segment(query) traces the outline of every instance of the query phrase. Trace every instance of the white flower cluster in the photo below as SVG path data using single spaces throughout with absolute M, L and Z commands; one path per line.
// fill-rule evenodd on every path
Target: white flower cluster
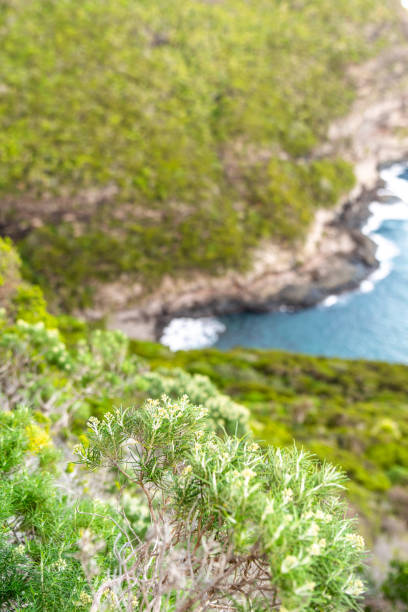
M 293 501 L 293 490 L 290 488 L 286 488 L 283 492 L 283 503 L 286 504 Z
M 52 564 L 53 569 L 58 572 L 64 571 L 67 567 L 67 562 L 63 559 L 59 559 L 59 560 Z
M 184 395 L 181 399 L 174 401 L 166 395 L 162 395 L 161 400 L 154 400 L 150 399 L 146 402 L 145 406 L 150 413 L 152 420 L 153 429 L 159 429 L 166 421 L 170 424 L 182 420 L 185 414 L 187 409 L 191 407 L 188 396 Z M 207 409 L 201 406 L 194 416 L 196 420 L 201 420 L 207 416 Z
M 348 533 L 350 534 L 346 534 L 344 539 L 358 550 L 363 551 L 365 548 L 365 543 L 364 539 L 361 535 L 353 533 Z
M 363 581 L 360 579 L 350 579 L 346 585 L 345 592 L 349 595 L 356 597 L 357 597 L 364 593 L 365 588 L 364 585 Z
M 326 546 L 326 538 L 322 538 L 318 541 L 313 543 L 310 548 L 310 555 L 315 556 L 320 556 Z

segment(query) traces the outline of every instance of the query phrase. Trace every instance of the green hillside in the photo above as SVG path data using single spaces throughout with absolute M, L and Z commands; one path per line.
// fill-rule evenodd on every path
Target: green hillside
M 384 588 L 388 600 L 382 599 L 379 583 L 369 586 L 370 575 L 361 564 L 364 544 L 348 517 L 359 513 L 359 528 L 371 549 L 392 525 L 406 525 L 408 488 L 407 366 L 309 357 L 275 351 L 239 350 L 221 352 L 214 349 L 174 353 L 159 344 L 130 341 L 121 333 L 91 328 L 70 316 L 50 316 L 40 289 L 20 279 L 18 258 L 10 242 L 0 241 L 0 572 L 0 610 L 90 610 L 92 600 L 99 610 L 148 610 L 146 602 L 158 596 L 163 612 L 178 612 L 182 603 L 198 611 L 208 588 L 217 602 L 235 602 L 232 609 L 265 612 L 272 600 L 298 612 L 359 610 L 360 595 L 366 589 L 381 608 L 367 604 L 366 611 L 393 610 L 391 602 L 406 602 L 406 564 L 397 559 Z M 210 563 L 212 577 L 228 560 L 229 549 L 256 577 L 248 581 L 240 572 L 217 588 L 204 580 L 200 571 Z M 141 575 L 154 560 L 149 537 L 155 529 L 170 529 L 176 540 L 157 537 L 155 547 L 161 546 L 156 568 L 165 573 L 165 585 L 157 596 L 157 579 L 141 583 Z M 193 574 L 180 561 L 193 540 L 195 544 Z M 250 608 L 240 607 L 234 594 L 237 587 L 246 591 Z M 264 579 L 270 587 L 261 597 L 256 588 Z M 168 585 L 174 566 L 183 578 Z M 350 480 L 343 487 L 343 477 L 330 464 L 345 472 Z
M 272 0 L 176 1 L 13 0 L 0 3 L 0 44 L 2 51 L 0 94 L 0 192 L 2 199 L 0 226 L 20 241 L 26 274 L 44 287 L 52 304 L 67 307 L 90 304 L 93 282 L 113 280 L 126 273 L 151 288 L 165 274 L 176 275 L 199 269 L 217 274 L 230 267 L 248 266 L 248 250 L 263 237 L 285 242 L 301 239 L 317 207 L 333 205 L 353 184 L 352 169 L 339 159 L 313 159 L 312 151 L 324 139 L 329 121 L 347 111 L 354 94 L 346 74 L 346 67 L 378 51 L 390 33 L 392 11 L 380 0 L 308 0 Z
M 402 612 L 408 604 L 408 366 L 317 357 L 254 349 L 171 351 L 157 343 L 132 340 L 99 322 L 87 323 L 70 315 L 92 305 L 99 284 L 138 285 L 146 298 L 164 276 L 223 275 L 227 269 L 248 269 L 252 249 L 266 239 L 297 251 L 318 208 L 334 206 L 354 185 L 353 167 L 338 157 L 322 158 L 317 153 L 333 120 L 346 114 L 356 96 L 349 69 L 381 52 L 400 35 L 393 0 L 0 0 L 0 612 L 202 612 L 209 610 L 244 612 Z
M 402 365 L 363 361 L 321 358 L 292 354 L 280 351 L 237 349 L 225 352 L 214 349 L 172 353 L 162 346 L 132 341 L 131 346 L 134 353 L 147 359 L 152 367 L 162 375 L 169 369 L 181 368 L 193 375 L 208 376 L 217 387 L 250 411 L 252 431 L 259 440 L 279 446 L 292 444 L 294 440 L 319 456 L 341 466 L 352 480 L 349 486 L 351 498 L 371 522 L 372 535 L 381 524 L 380 508 L 388 497 L 392 498 L 395 487 L 408 485 L 408 407 L 407 394 L 408 368 Z M 396 499 L 395 512 L 405 518 L 405 503 Z

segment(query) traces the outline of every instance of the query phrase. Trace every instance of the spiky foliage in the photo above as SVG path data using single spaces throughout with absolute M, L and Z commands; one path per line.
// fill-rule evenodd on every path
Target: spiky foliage
M 304 611 L 320 609 L 336 611 L 358 609 L 357 600 L 365 588 L 355 572 L 362 561 L 363 539 L 354 532 L 353 522 L 345 518 L 345 507 L 337 495 L 342 488 L 343 476 L 330 465 L 319 467 L 312 457 L 294 448 L 282 451 L 270 447 L 265 451 L 245 439 L 217 436 L 210 427 L 205 409 L 198 410 L 186 397 L 176 401 L 164 396 L 159 400 L 148 400 L 142 408 L 113 411 L 101 421 L 91 418 L 87 442 L 75 450 L 92 471 L 102 466 L 115 468 L 129 488 L 139 487 L 148 503 L 152 527 L 146 540 L 140 543 L 129 531 L 127 548 L 123 555 L 120 575 L 108 580 L 96 591 L 92 609 L 99 610 L 107 591 L 118 609 L 176 611 L 221 609 L 226 610 L 270 610 L 281 606 Z

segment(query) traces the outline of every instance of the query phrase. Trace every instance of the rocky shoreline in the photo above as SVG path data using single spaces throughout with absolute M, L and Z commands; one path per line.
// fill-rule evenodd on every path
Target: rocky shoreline
M 379 180 L 374 189 L 364 189 L 358 198 L 345 202 L 328 222 L 325 210 L 325 221 L 313 245 L 306 244 L 301 254 L 304 258 L 303 262 L 299 261 L 299 252 L 291 254 L 284 252 L 279 256 L 271 257 L 271 246 L 265 247 L 265 256 L 262 261 L 261 248 L 255 256 L 254 269 L 245 275 L 233 272 L 219 279 L 200 277 L 186 281 L 166 279 L 164 289 L 135 307 L 118 311 L 109 317 L 109 327 L 121 329 L 134 338 L 159 339 L 164 328 L 172 318 L 214 316 L 244 312 L 263 313 L 284 309 L 293 311 L 314 306 L 330 295 L 338 294 L 358 288 L 362 281 L 379 266 L 375 257 L 376 245 L 372 240 L 363 234 L 361 230 L 370 215 L 369 204 L 374 200 L 381 199 L 377 191 L 385 185 Z
M 385 187 L 383 181 L 379 180 L 374 189 L 365 189 L 358 198 L 346 202 L 327 226 L 340 237 L 345 233 L 349 235 L 353 247 L 346 252 L 340 250 L 327 259 L 322 267 L 308 270 L 302 283 L 302 272 L 294 267 L 293 271 L 297 276 L 298 282 L 286 285 L 275 293 L 271 287 L 271 293 L 265 292 L 257 297 L 252 295 L 250 299 L 245 295 L 216 295 L 206 303 L 195 304 L 176 310 L 164 311 L 157 318 L 155 325 L 155 339 L 160 339 L 163 331 L 172 318 L 216 316 L 246 312 L 255 313 L 277 312 L 283 310 L 293 312 L 318 305 L 331 295 L 337 295 L 357 289 L 366 278 L 380 266 L 375 256 L 377 245 L 361 231 L 370 216 L 369 204 L 375 201 L 391 201 L 392 196 L 385 196 L 378 192 Z
M 301 249 L 294 251 L 279 249 L 276 245 L 266 244 L 257 250 L 251 270 L 245 274 L 232 271 L 221 277 L 215 278 L 197 274 L 193 279 L 165 279 L 154 295 L 140 296 L 133 307 L 114 310 L 108 319 L 108 327 L 122 330 L 134 339 L 160 340 L 163 330 L 172 319 L 183 317 L 196 318 L 248 312 L 261 313 L 283 310 L 295 311 L 315 306 L 329 296 L 336 295 L 356 289 L 380 265 L 375 256 L 377 245 L 361 231 L 371 215 L 369 205 L 375 201 L 385 203 L 395 201 L 394 197 L 386 192 L 385 184 L 379 176 L 380 169 L 401 160 L 396 160 L 391 163 L 379 165 L 375 172 L 375 183 L 373 188 L 360 187 L 359 196 L 341 203 L 335 211 L 319 211 L 316 217 L 315 226 L 311 228 L 308 239 Z M 128 303 L 132 301 L 131 292 L 133 285 L 111 287 L 111 297 L 116 295 Z
M 257 298 L 253 296 L 249 302 L 244 296 L 240 297 L 233 296 L 230 300 L 225 296 L 216 296 L 209 304 L 194 305 L 190 308 L 181 309 L 177 312 L 177 316 L 202 316 L 214 314 L 230 314 L 234 312 L 269 312 L 283 308 L 294 311 L 305 308 L 314 306 L 330 295 L 337 294 L 357 288 L 364 279 L 379 266 L 375 256 L 376 244 L 361 232 L 362 227 L 370 215 L 368 206 L 375 198 L 376 190 L 371 190 L 363 193 L 356 202 L 347 202 L 341 212 L 329 225 L 341 236 L 344 232 L 348 232 L 353 245 L 349 252 L 335 252 L 330 259 L 326 260 L 324 267 L 305 271 L 309 277 L 305 281 L 286 285 L 277 292 L 265 293 Z M 301 280 L 301 266 L 294 265 L 293 272 L 298 274 Z

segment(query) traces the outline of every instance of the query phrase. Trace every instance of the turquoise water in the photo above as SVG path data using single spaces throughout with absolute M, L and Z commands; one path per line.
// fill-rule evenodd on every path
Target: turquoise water
M 294 313 L 284 312 L 233 315 L 220 318 L 226 329 L 219 337 L 216 346 L 225 350 L 235 346 L 265 348 L 277 348 L 318 355 L 373 359 L 408 363 L 408 203 L 408 173 L 407 166 L 396 165 L 383 172 L 389 194 L 397 195 L 401 200 L 393 204 L 372 204 L 373 214 L 365 229 L 365 233 L 371 236 L 378 245 L 378 258 L 381 263 L 379 271 L 361 285 L 360 290 L 338 298 L 332 297 L 325 304 L 306 310 Z

